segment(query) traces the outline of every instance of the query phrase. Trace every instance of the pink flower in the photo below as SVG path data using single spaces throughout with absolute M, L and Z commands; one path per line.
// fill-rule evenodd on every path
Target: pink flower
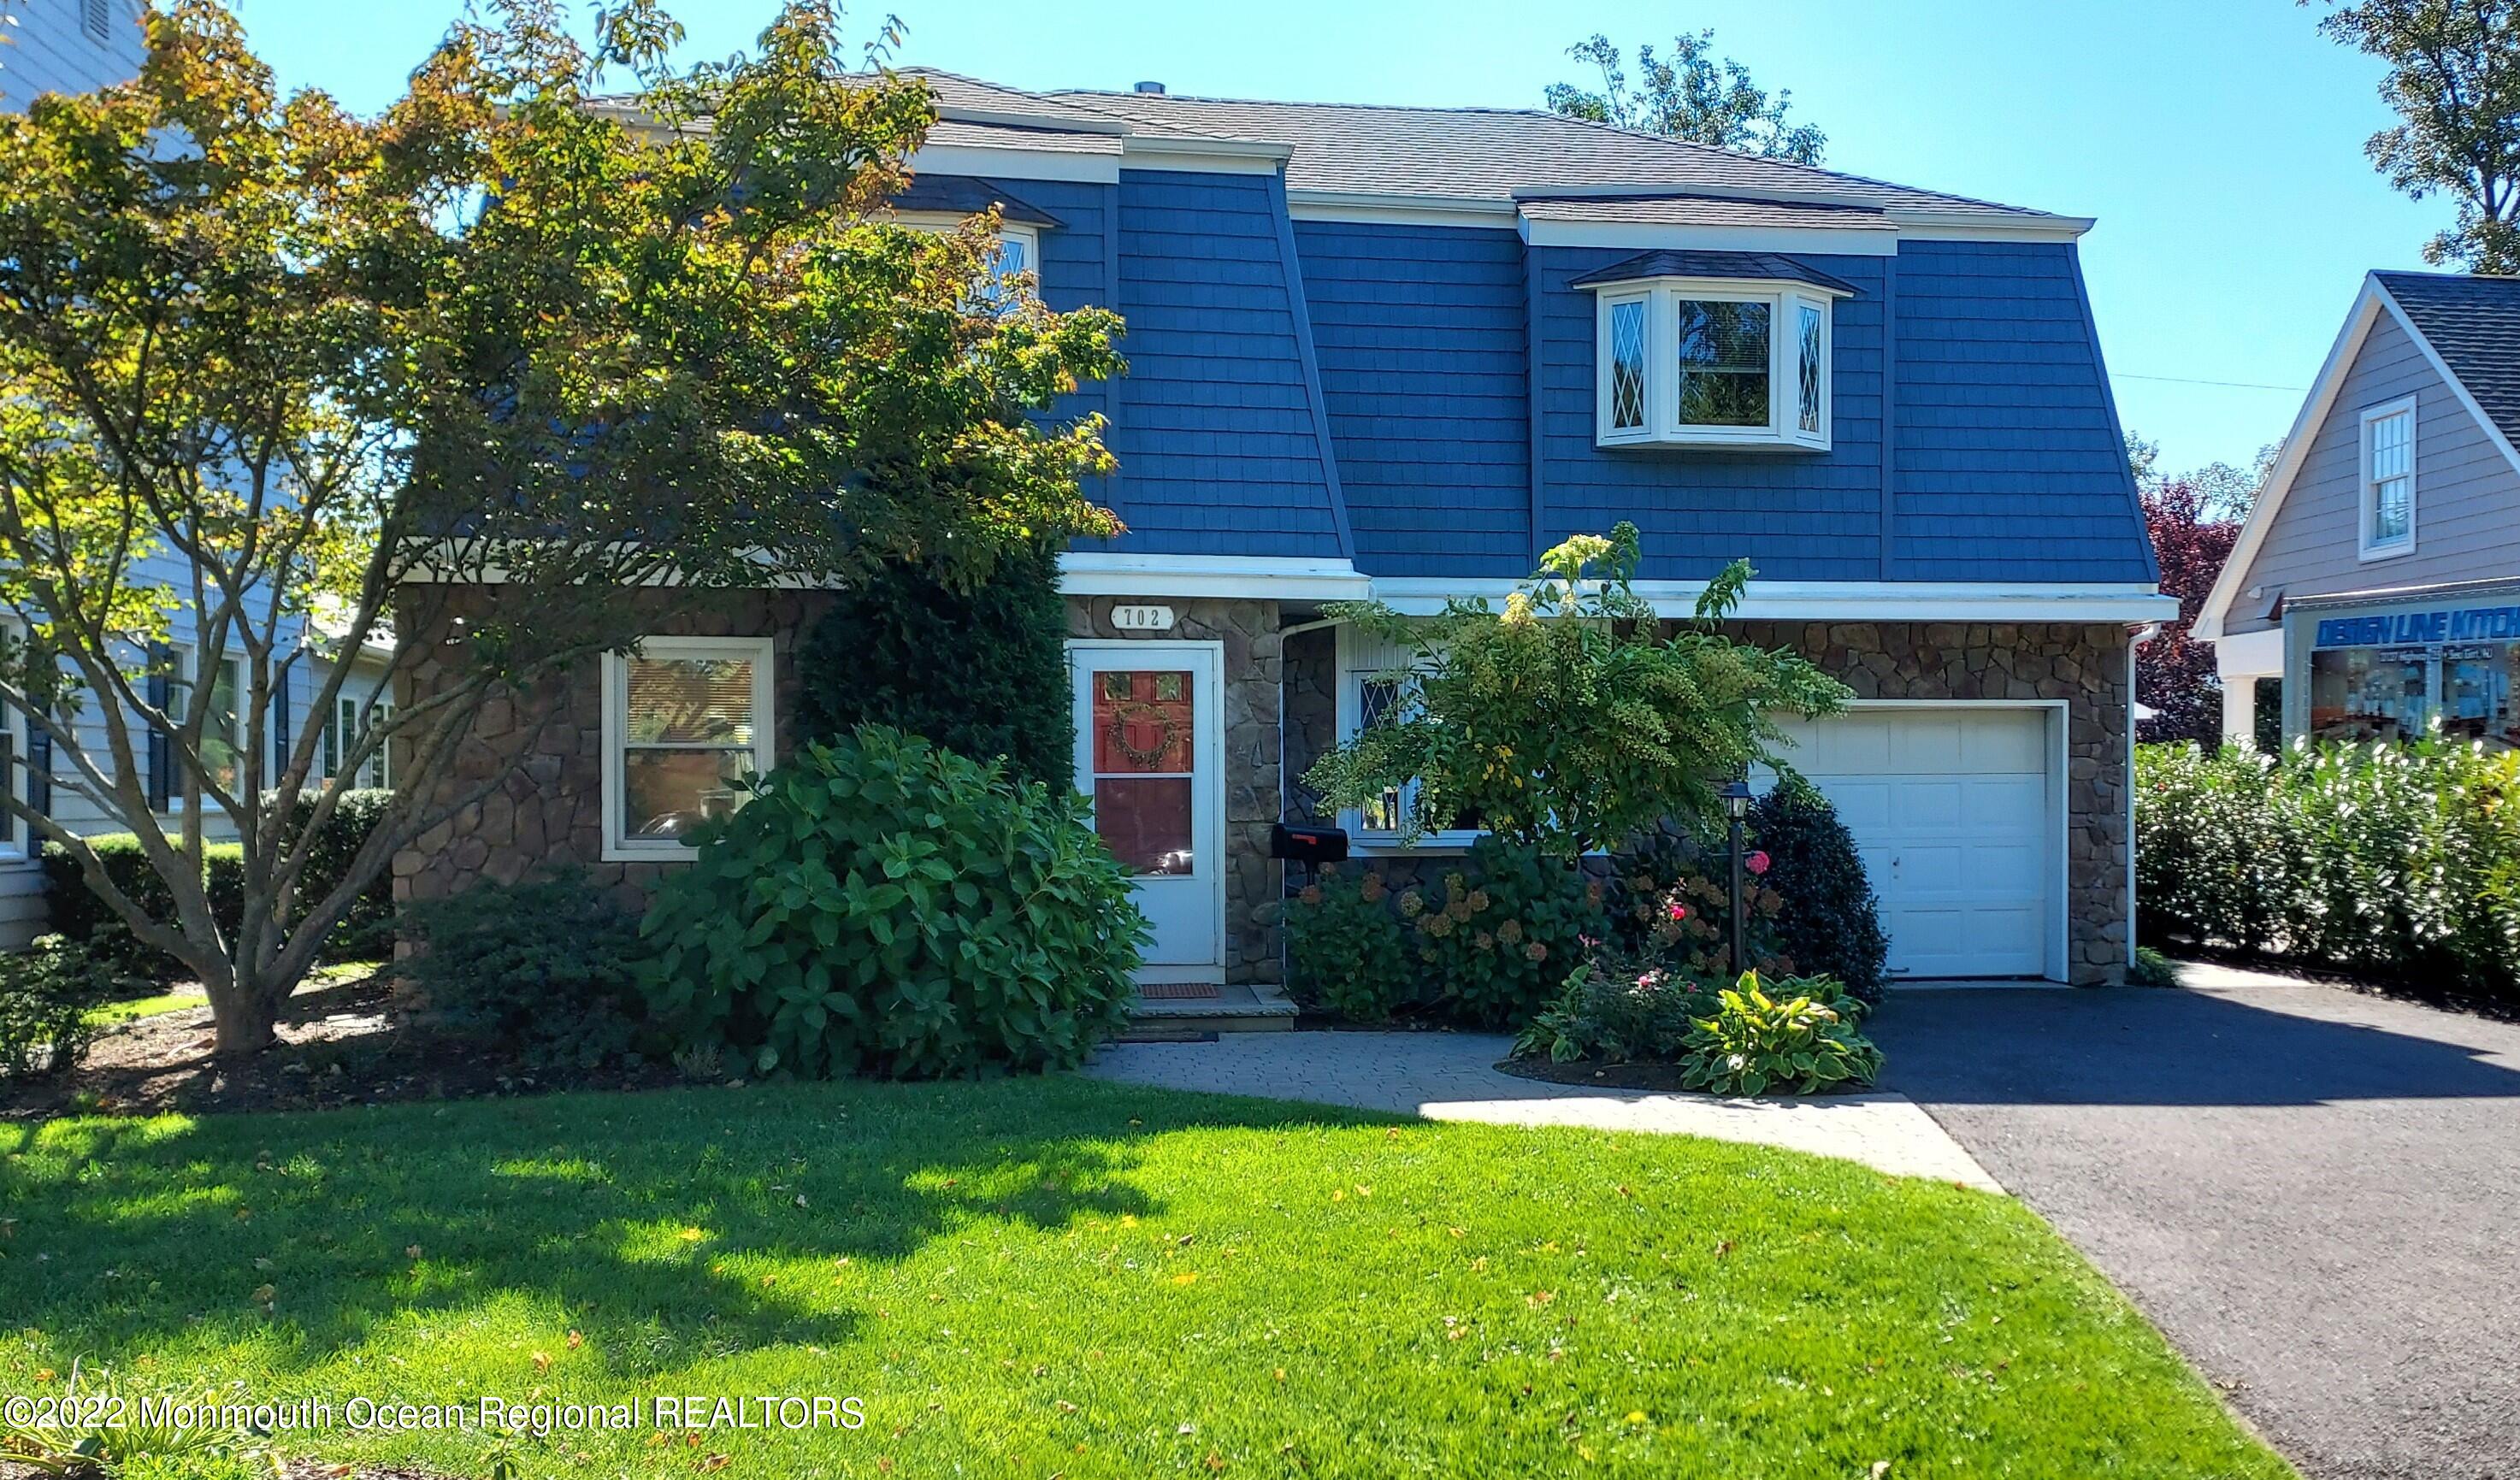
M 1672 901 L 1668 908 L 1669 918 L 1675 922 L 1685 920 L 1688 915 L 1687 907 L 1677 901 Z
M 1744 866 L 1751 875 L 1760 875 L 1768 872 L 1772 862 L 1770 855 L 1764 851 L 1754 850 L 1744 857 Z

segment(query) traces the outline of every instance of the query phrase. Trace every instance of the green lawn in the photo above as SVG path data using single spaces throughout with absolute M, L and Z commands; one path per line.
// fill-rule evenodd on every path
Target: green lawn
M 944 1086 L 803 1086 L 422 1105 L 291 1116 L 83 1120 L 0 1130 L 0 1394 L 38 1392 L 81 1356 L 142 1385 L 244 1381 L 255 1395 L 622 1402 L 649 1392 L 862 1398 L 863 1431 L 570 1434 L 512 1446 L 521 1475 L 934 1476 L 1362 1475 L 2076 1476 L 2285 1476 L 2119 1295 L 2014 1201 L 1779 1151 L 1671 1138 L 1395 1122 L 1338 1111 L 1053 1079 Z M 486 1475 L 492 1447 L 481 1435 L 332 1433 L 312 1448 Z
M 196 989 L 112 1002 L 86 1010 L 87 1019 L 101 1026 L 111 1026 L 173 1011 L 205 1007 L 208 1000 Z

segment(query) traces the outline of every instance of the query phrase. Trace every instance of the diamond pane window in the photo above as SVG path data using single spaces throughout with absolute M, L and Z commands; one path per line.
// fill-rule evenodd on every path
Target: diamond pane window
M 1642 427 L 1644 424 L 1645 328 L 1646 304 L 1642 299 L 1613 304 L 1610 309 L 1611 347 L 1611 424 L 1614 428 Z
M 1809 303 L 1799 303 L 1796 308 L 1798 319 L 1798 426 L 1804 432 L 1818 434 L 1822 430 L 1822 359 L 1823 353 L 1822 310 Z

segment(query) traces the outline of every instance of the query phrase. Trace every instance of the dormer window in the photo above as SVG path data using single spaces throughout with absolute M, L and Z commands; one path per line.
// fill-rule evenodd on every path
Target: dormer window
M 1833 300 L 1852 293 L 1846 286 L 1773 254 L 1658 251 L 1575 280 L 1598 294 L 1598 373 L 1597 441 L 1603 446 L 1714 446 L 1825 450 L 1829 447 Z M 1745 267 L 1761 276 L 1733 276 Z

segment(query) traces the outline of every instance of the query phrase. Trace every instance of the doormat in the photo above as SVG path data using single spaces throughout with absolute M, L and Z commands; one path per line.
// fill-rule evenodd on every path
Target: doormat
M 1140 997 L 1151 1000 L 1222 1000 L 1222 987 L 1212 983 L 1145 983 L 1138 987 Z

